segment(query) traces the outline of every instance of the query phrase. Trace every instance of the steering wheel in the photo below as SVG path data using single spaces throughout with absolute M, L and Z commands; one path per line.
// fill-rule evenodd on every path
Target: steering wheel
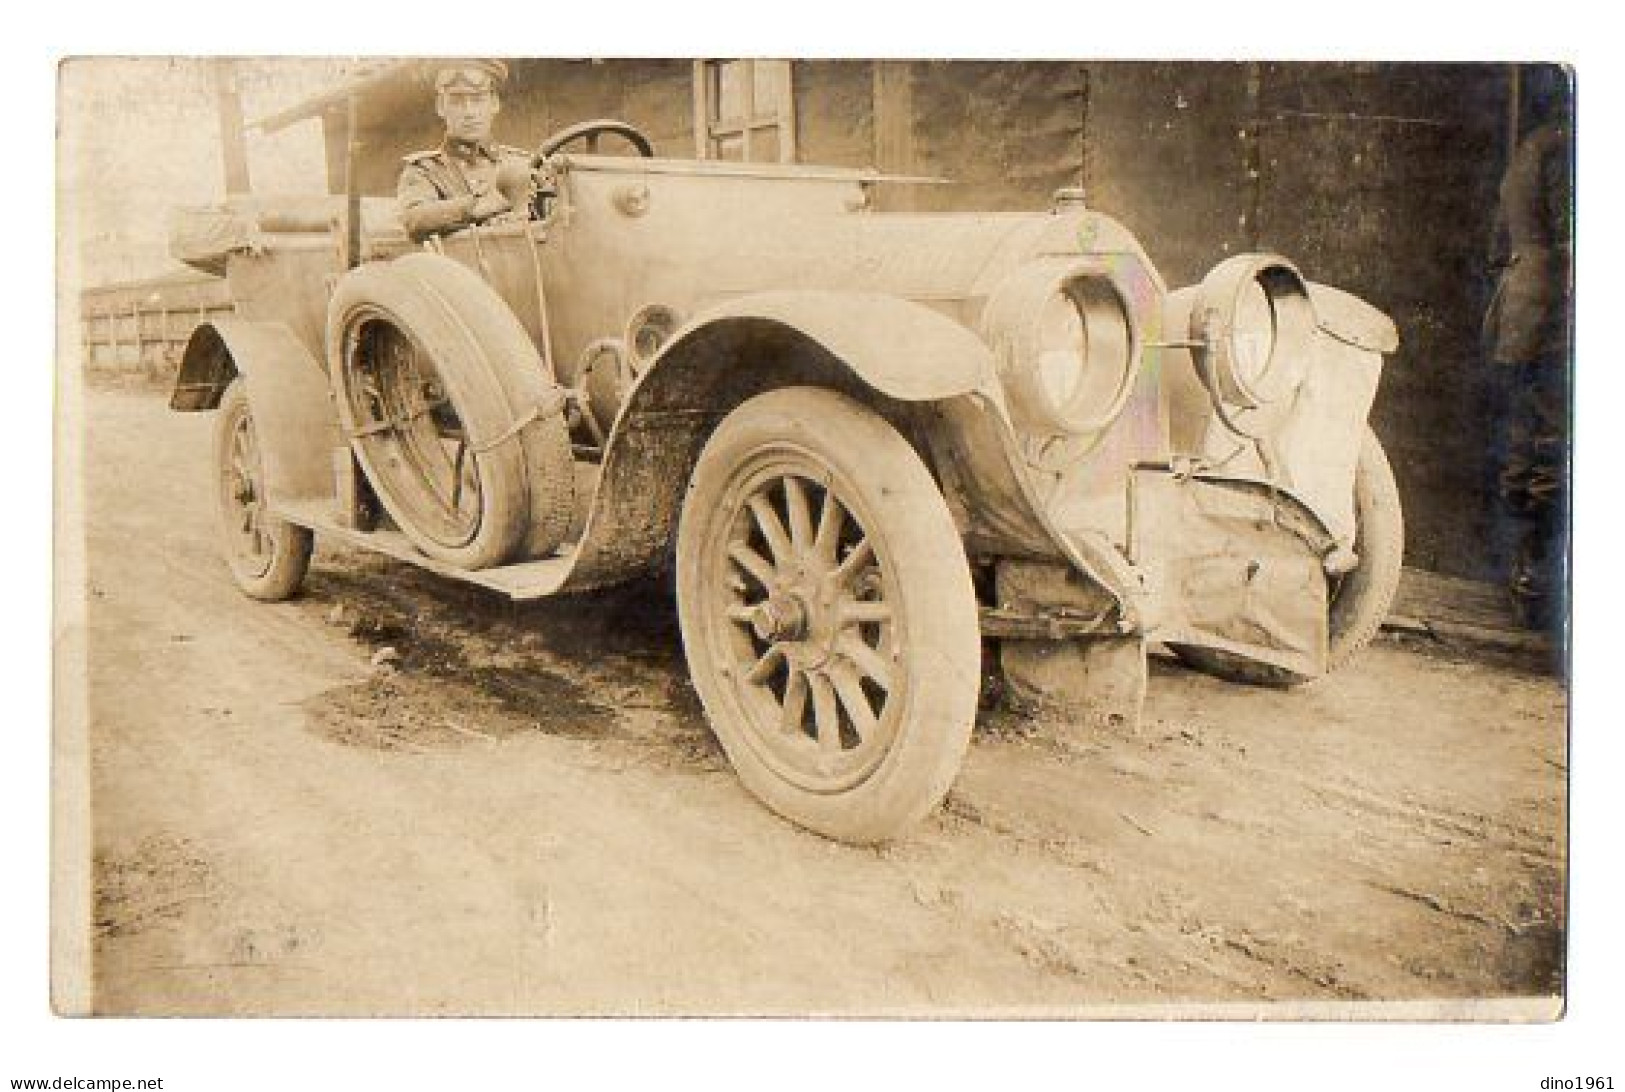
M 540 165 L 543 160 L 553 155 L 569 144 L 579 141 L 586 141 L 588 154 L 596 154 L 599 140 L 604 135 L 618 136 L 633 146 L 642 157 L 650 158 L 654 156 L 653 147 L 647 136 L 629 123 L 613 119 L 594 119 L 572 125 L 554 134 L 543 142 L 533 158 L 533 165 Z

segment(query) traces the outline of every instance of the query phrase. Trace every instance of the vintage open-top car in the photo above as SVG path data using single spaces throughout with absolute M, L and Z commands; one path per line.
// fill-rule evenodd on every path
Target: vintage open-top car
M 681 629 L 691 676 L 713 728 L 744 783 L 774 810 L 820 833 L 854 842 L 892 838 L 942 800 L 961 763 L 978 709 L 984 650 L 996 655 L 1012 694 L 1059 708 L 1062 722 L 1135 715 L 1145 693 L 1147 644 L 1160 641 L 1195 666 L 1238 681 L 1293 685 L 1342 665 L 1374 635 L 1396 590 L 1403 536 L 1394 478 L 1365 420 L 1396 330 L 1384 315 L 1341 291 L 1311 283 L 1284 257 L 1247 253 L 1219 262 L 1200 284 L 1170 291 L 1130 232 L 1068 190 L 1033 213 L 915 215 L 874 210 L 876 187 L 912 184 L 856 169 L 663 160 L 624 122 L 586 122 L 541 145 L 536 157 L 556 181 L 529 222 L 474 228 L 415 246 L 383 199 L 237 200 L 183 222 L 182 255 L 229 278 L 237 313 L 199 327 L 187 348 L 171 404 L 178 411 L 216 410 L 220 529 L 230 569 L 248 595 L 277 600 L 297 591 L 317 532 L 522 600 L 595 588 L 674 566 Z M 637 155 L 579 154 L 576 143 L 611 134 Z

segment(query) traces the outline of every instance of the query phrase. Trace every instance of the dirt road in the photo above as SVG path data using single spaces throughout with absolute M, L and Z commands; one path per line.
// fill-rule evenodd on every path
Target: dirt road
M 1465 652 L 1381 642 L 1347 673 L 1293 694 L 1237 688 L 1158 662 L 1143 726 L 1062 749 L 1042 726 L 1001 711 L 985 712 L 963 774 L 944 808 L 905 843 L 873 851 L 836 845 L 787 825 L 753 802 L 726 768 L 687 685 L 670 604 L 654 585 L 521 607 L 390 562 L 320 546 L 305 596 L 286 605 L 255 604 L 235 592 L 211 542 L 207 415 L 170 415 L 156 394 L 99 390 L 88 396 L 90 697 L 95 869 L 95 1007 L 104 1013 L 638 1013 L 1040 1014 L 1103 1003 L 1492 997 L 1552 993 L 1561 974 L 1566 763 L 1561 685 L 1518 664 L 1489 665 Z M 371 662 L 385 645 L 399 654 L 391 667 Z

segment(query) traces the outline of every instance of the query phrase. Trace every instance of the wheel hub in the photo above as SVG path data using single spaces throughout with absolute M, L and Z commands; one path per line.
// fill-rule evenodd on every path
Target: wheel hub
M 860 781 L 887 752 L 906 680 L 899 672 L 894 644 L 897 636 L 882 563 L 862 523 L 818 473 L 777 474 L 744 494 L 720 552 L 728 589 L 722 615 L 742 632 L 727 641 L 733 659 L 718 672 L 743 690 L 752 719 L 752 744 L 791 776 L 823 791 Z
M 756 606 L 751 612 L 750 623 L 753 631 L 760 640 L 773 643 L 804 640 L 808 631 L 808 610 L 803 600 L 796 593 L 776 594 Z

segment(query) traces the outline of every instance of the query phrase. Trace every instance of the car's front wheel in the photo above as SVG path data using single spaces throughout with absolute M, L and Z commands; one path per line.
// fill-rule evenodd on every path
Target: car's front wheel
M 270 601 L 285 600 L 296 593 L 308 570 L 314 540 L 311 531 L 284 521 L 270 514 L 258 438 L 244 382 L 240 377 L 232 381 L 223 395 L 217 411 L 214 445 L 217 486 L 217 526 L 223 552 L 235 582 L 250 597 Z
M 821 389 L 791 388 L 754 397 L 725 418 L 699 457 L 682 512 L 677 551 L 678 603 L 689 669 L 712 725 L 744 784 L 777 813 L 826 836 L 864 844 L 894 837 L 940 802 L 962 764 L 977 706 L 980 652 L 977 607 L 967 562 L 945 501 L 915 449 L 884 419 L 846 397 Z

